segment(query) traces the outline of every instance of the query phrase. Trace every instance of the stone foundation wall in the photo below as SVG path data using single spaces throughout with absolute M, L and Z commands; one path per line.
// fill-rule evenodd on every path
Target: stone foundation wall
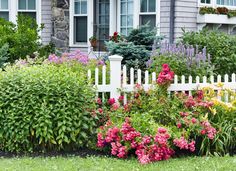
M 52 41 L 60 51 L 64 52 L 68 52 L 69 50 L 69 0 L 52 0 Z

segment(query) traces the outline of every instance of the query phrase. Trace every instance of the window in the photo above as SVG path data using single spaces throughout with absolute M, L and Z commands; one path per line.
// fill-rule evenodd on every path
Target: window
M 5 18 L 3 19 L 9 20 L 9 13 L 8 0 L 0 0 L 0 18 Z
M 152 28 L 156 27 L 156 0 L 140 0 L 140 25 L 142 25 L 149 24 Z
M 232 6 L 236 6 L 236 0 L 217 0 L 217 4 L 220 5 Z
M 86 42 L 87 42 L 87 27 L 88 23 L 87 18 L 87 0 L 75 0 L 74 3 L 74 36 L 75 34 L 74 41 L 75 43 Z
M 35 19 L 36 19 L 36 0 L 18 0 L 18 14 L 28 15 L 29 16 Z
M 120 31 L 122 35 L 128 35 L 133 28 L 133 0 L 120 0 L 120 7 L 121 5 L 120 12 Z
M 211 4 L 211 0 L 201 0 L 201 3 L 206 4 Z

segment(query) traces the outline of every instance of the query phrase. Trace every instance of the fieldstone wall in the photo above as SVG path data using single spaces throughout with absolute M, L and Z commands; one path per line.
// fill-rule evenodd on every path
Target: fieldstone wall
M 69 50 L 69 0 L 52 0 L 52 41 L 60 51 L 64 52 L 68 52 Z

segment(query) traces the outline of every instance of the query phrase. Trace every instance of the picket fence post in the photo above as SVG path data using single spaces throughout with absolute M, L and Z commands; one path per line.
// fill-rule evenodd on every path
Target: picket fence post
M 114 56 L 109 56 L 110 64 L 110 98 L 113 98 L 118 99 L 120 95 L 120 91 L 119 90 L 121 87 L 121 62 L 123 58 L 124 57 L 122 57 L 118 55 L 112 55 Z

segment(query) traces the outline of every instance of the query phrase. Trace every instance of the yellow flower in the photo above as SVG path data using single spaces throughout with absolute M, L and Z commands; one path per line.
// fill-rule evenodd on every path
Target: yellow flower
M 218 82 L 220 83 L 217 83 L 217 87 L 223 88 L 224 84 L 222 82 Z
M 213 115 L 215 115 L 217 113 L 216 110 L 216 109 L 209 107 L 211 108 L 209 108 Z

